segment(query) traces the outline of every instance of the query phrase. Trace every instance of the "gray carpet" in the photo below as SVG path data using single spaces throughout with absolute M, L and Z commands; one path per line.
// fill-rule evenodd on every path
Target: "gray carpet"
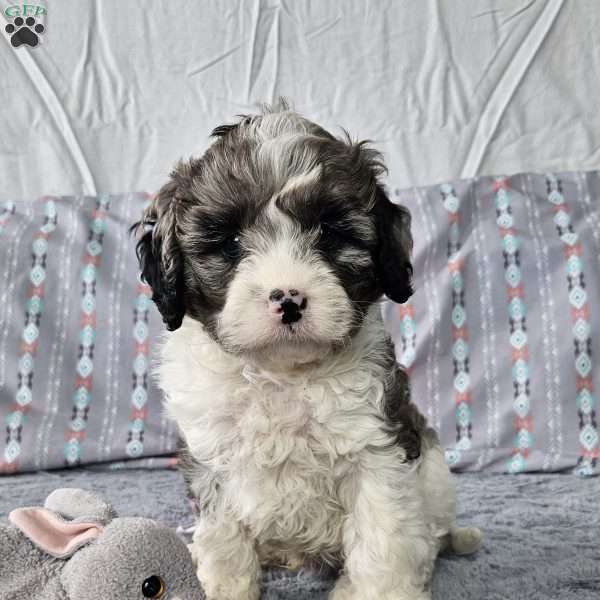
M 600 596 L 600 478 L 578 479 L 571 475 L 528 475 L 512 476 L 467 474 L 458 476 L 460 523 L 476 524 L 485 532 L 483 548 L 473 557 L 443 557 L 438 560 L 434 581 L 434 600 L 598 600 Z M 53 488 L 65 486 L 76 486 L 94 489 L 111 500 L 121 515 L 140 515 L 158 519 L 174 527 L 187 527 L 192 524 L 179 475 L 171 471 L 103 471 L 90 469 L 0 478 L 0 518 L 5 518 L 8 511 L 17 506 L 40 504 Z M 302 572 L 272 571 L 265 574 L 263 600 L 324 599 L 332 585 L 331 575 Z

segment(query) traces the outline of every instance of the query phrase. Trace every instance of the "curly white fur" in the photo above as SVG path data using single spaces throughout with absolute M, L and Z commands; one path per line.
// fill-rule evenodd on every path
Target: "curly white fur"
M 261 561 L 298 565 L 305 556 L 319 556 L 332 561 L 345 556 L 344 572 L 331 596 L 336 600 L 412 600 L 429 598 L 428 587 L 436 554 L 449 535 L 460 541 L 454 526 L 454 489 L 435 435 L 425 439 L 420 461 L 405 463 L 403 451 L 381 427 L 385 373 L 379 359 L 386 342 L 378 307 L 374 306 L 352 343 L 324 360 L 286 371 L 266 370 L 244 359 L 227 353 L 204 332 L 201 324 L 186 317 L 180 329 L 166 336 L 159 373 L 169 415 L 176 420 L 192 455 L 209 469 L 199 471 L 194 488 L 208 502 L 194 538 L 196 554 L 202 558 L 197 571 L 210 599 L 246 600 L 259 598 L 258 580 Z M 473 550 L 479 542 L 476 531 L 467 549 Z

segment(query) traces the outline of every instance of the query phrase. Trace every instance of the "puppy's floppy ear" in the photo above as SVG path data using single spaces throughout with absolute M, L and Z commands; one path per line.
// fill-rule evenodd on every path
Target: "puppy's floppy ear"
M 136 251 L 143 278 L 152 289 L 152 298 L 159 310 L 168 329 L 172 331 L 180 327 L 185 313 L 184 297 L 183 260 L 177 240 L 177 222 L 176 218 L 177 204 L 176 194 L 178 187 L 177 182 L 172 180 L 163 187 L 144 213 L 141 221 L 132 227 L 141 235 L 137 244 Z
M 411 218 L 409 211 L 404 207 L 391 202 L 381 185 L 377 183 L 375 194 L 375 203 L 373 209 L 375 217 L 379 243 L 377 251 L 376 262 L 377 273 L 380 284 L 386 296 L 395 302 L 400 303 L 406 302 L 413 293 L 412 282 L 413 269 L 411 262 L 411 255 L 413 242 L 410 230 Z

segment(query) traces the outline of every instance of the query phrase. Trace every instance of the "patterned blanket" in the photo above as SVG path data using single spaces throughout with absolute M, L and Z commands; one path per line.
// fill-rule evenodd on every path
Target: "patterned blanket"
M 410 190 L 391 190 L 393 199 L 408 206 L 413 215 L 415 294 L 406 305 L 384 304 L 384 315 L 401 363 L 410 372 L 414 400 L 441 434 L 449 464 L 456 470 L 489 470 L 507 472 L 573 470 L 581 474 L 595 474 L 600 451 L 596 410 L 600 371 L 594 363 L 600 355 L 600 177 L 598 172 L 551 175 L 519 175 L 507 178 L 488 177 Z M 111 196 L 46 198 L 26 203 L 9 202 L 0 206 L 0 462 L 0 472 L 7 473 L 106 462 L 121 466 L 164 466 L 175 447 L 175 427 L 165 420 L 150 372 L 155 344 L 163 326 L 150 297 L 150 289 L 140 280 L 129 225 L 138 218 L 149 197 L 143 193 Z

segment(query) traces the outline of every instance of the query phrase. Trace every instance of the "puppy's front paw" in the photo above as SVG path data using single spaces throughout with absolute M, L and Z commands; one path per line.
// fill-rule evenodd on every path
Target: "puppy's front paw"
M 260 596 L 260 590 L 258 582 L 254 579 L 247 575 L 239 576 L 223 573 L 216 574 L 214 570 L 205 568 L 200 564 L 197 570 L 197 575 L 202 585 L 208 600 L 259 600 Z
M 354 586 L 346 575 L 342 575 L 338 580 L 333 590 L 329 595 L 328 600 L 431 600 L 431 594 L 427 591 L 418 591 L 408 592 L 401 590 L 396 590 L 385 592 L 378 592 L 374 586 L 369 586 L 369 588 L 361 589 Z

